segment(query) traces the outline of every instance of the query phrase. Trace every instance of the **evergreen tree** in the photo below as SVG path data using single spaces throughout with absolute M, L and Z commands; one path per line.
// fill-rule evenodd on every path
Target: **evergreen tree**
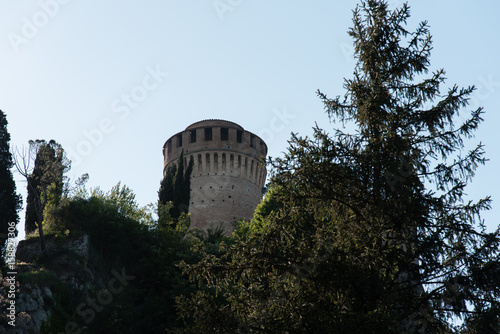
M 179 163 L 172 166 L 169 166 L 165 172 L 165 175 L 160 185 L 158 205 L 159 222 L 164 221 L 163 217 L 176 219 L 183 213 L 187 213 L 189 208 L 190 190 L 190 180 L 194 164 L 192 155 L 186 168 L 184 164 L 184 152 L 182 151 L 179 157 Z M 168 208 L 168 213 L 164 212 L 166 206 L 168 202 L 172 202 L 172 206 Z
M 191 175 L 193 171 L 194 164 L 194 160 L 193 155 L 191 155 L 189 161 L 185 170 L 183 179 L 182 184 L 182 190 L 180 200 L 180 202 L 185 204 L 184 212 L 188 212 L 190 196 L 191 188 L 190 189 L 191 179 Z
M 9 227 L 16 226 L 19 220 L 18 211 L 21 206 L 21 198 L 16 192 L 16 187 L 11 170 L 13 163 L 9 145 L 10 135 L 6 128 L 8 124 L 5 113 L 0 110 L 0 252 L 0 264 L 3 264 L 3 250 L 9 235 Z M 16 229 L 11 236 L 17 236 L 17 229 Z
M 30 141 L 30 150 L 36 154 L 33 171 L 29 176 L 27 189 L 28 193 L 27 202 L 25 224 L 25 229 L 26 235 L 36 230 L 38 225 L 42 223 L 39 220 L 41 216 L 37 212 L 38 205 L 43 196 L 42 191 L 48 190 L 46 202 L 52 201 L 56 205 L 62 196 L 64 183 L 64 173 L 69 169 L 70 163 L 65 156 L 62 146 L 53 140 L 47 142 L 44 140 L 37 140 L 35 141 Z
M 159 193 L 159 202 L 162 203 L 167 203 L 168 201 L 172 201 L 174 197 L 173 188 L 173 183 L 175 173 L 176 175 L 177 165 L 172 165 L 174 166 L 169 166 L 166 171 L 163 180 L 161 181 Z
M 470 333 L 499 332 L 500 301 L 500 233 L 487 233 L 479 214 L 490 206 L 490 197 L 474 202 L 463 202 L 464 190 L 478 166 L 485 162 L 482 144 L 462 155 L 465 139 L 471 139 L 481 120 L 482 109 L 473 110 L 465 122 L 455 127 L 456 116 L 467 104 L 474 87 L 462 88 L 454 86 L 445 93 L 441 93 L 445 72 L 439 69 L 428 76 L 432 43 L 427 23 L 423 22 L 411 33 L 405 27 L 410 14 L 408 5 L 390 12 L 386 1 L 366 0 L 354 11 L 353 26 L 348 33 L 354 40 L 356 65 L 352 79 L 345 80 L 346 95 L 331 99 L 318 91 L 330 119 L 357 127 L 353 135 L 336 128 L 332 136 L 316 126 L 313 139 L 293 135 L 288 152 L 283 158 L 273 160 L 273 202 L 281 204 L 258 219 L 259 226 L 237 235 L 236 241 L 222 258 L 208 256 L 197 265 L 185 267 L 190 275 L 216 291 L 216 295 L 205 291 L 178 301 L 183 315 L 195 321 L 191 332 L 215 332 L 402 333 L 457 333 L 464 330 Z M 456 319 L 463 319 L 463 329 L 452 325 Z
M 189 203 L 182 203 L 184 190 L 183 188 L 184 184 L 184 174 L 185 170 L 184 159 L 184 153 L 182 150 L 181 152 L 176 172 L 174 175 L 173 194 L 173 206 L 170 210 L 171 216 L 175 219 L 179 217 L 182 211 L 187 213 L 186 204 L 188 207 Z M 186 209 L 186 211 L 183 210 Z

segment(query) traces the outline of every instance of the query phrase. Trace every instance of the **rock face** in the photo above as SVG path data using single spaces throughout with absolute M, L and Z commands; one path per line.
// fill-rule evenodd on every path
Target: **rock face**
M 16 254 L 17 266 L 17 277 L 21 277 L 21 279 L 16 278 L 17 284 L 15 303 L 16 312 L 15 319 L 15 327 L 8 324 L 10 320 L 5 311 L 10 302 L 6 297 L 9 290 L 9 284 L 5 278 L 0 275 L 0 307 L 3 312 L 0 316 L 0 334 L 7 333 L 25 334 L 40 333 L 43 322 L 47 322 L 51 315 L 51 308 L 57 304 L 56 297 L 57 287 L 64 286 L 79 290 L 85 289 L 74 278 L 89 271 L 86 267 L 90 253 L 90 246 L 88 234 L 74 238 L 69 238 L 64 241 L 56 240 L 48 238 L 46 251 L 43 255 L 43 261 L 51 270 L 45 270 L 39 264 L 33 263 L 36 259 L 40 262 L 40 244 L 37 238 L 21 241 L 18 245 Z M 29 283 L 22 281 L 33 280 Z
M 39 333 L 43 322 L 46 322 L 49 318 L 51 313 L 50 308 L 55 303 L 52 291 L 47 287 L 40 287 L 27 284 L 22 287 L 22 291 L 17 293 L 16 304 L 16 313 L 15 327 L 4 324 L 0 325 L 0 333 L 32 334 Z

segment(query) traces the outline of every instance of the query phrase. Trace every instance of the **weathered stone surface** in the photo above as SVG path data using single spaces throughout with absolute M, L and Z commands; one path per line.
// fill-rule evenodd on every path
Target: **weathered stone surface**
M 8 324 L 0 324 L 0 334 L 6 333 L 25 334 L 32 334 L 39 333 L 42 323 L 47 321 L 50 316 L 50 305 L 54 302 L 52 291 L 47 287 L 40 288 L 40 287 L 27 284 L 21 290 L 17 292 L 16 299 L 16 312 L 15 327 Z M 46 301 L 50 301 L 48 305 Z

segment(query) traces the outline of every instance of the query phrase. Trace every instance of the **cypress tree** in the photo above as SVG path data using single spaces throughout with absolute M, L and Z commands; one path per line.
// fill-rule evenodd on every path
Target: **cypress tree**
M 184 152 L 182 151 L 179 157 L 179 163 L 172 166 L 169 166 L 165 172 L 165 175 L 160 185 L 158 205 L 159 203 L 159 218 L 162 222 L 165 220 L 163 207 L 167 202 L 172 202 L 173 206 L 169 210 L 169 216 L 175 220 L 183 213 L 187 213 L 189 208 L 190 190 L 190 179 L 194 164 L 193 158 L 191 155 L 187 168 L 185 168 L 184 159 Z
M 57 205 L 62 195 L 64 183 L 64 174 L 69 168 L 69 162 L 66 158 L 62 146 L 53 140 L 47 142 L 44 140 L 37 140 L 35 141 L 30 141 L 30 146 L 36 154 L 33 171 L 28 178 L 28 185 L 27 190 L 28 194 L 27 201 L 25 225 L 25 230 L 26 234 L 33 233 L 41 222 L 39 222 L 40 217 L 37 213 L 37 206 L 39 205 L 40 197 L 43 188 L 47 189 L 49 186 L 54 185 L 50 189 L 50 199 Z
M 165 175 L 161 182 L 160 186 L 159 195 L 159 202 L 163 204 L 167 203 L 168 201 L 172 201 L 174 197 L 173 192 L 173 178 L 175 174 L 177 167 L 176 165 L 167 168 Z
M 184 174 L 185 170 L 184 165 L 184 153 L 182 149 L 180 156 L 176 172 L 174 176 L 174 185 L 173 192 L 174 190 L 173 206 L 170 211 L 173 218 L 178 218 L 185 207 L 185 203 L 182 202 L 183 198 L 184 190 L 183 188 L 184 184 Z
M 182 185 L 182 192 L 180 201 L 182 206 L 183 206 L 183 211 L 187 213 L 188 212 L 190 197 L 190 191 L 191 191 L 190 187 L 191 175 L 193 170 L 194 164 L 194 160 L 192 155 L 191 155 L 186 169 L 184 173 L 184 175 Z

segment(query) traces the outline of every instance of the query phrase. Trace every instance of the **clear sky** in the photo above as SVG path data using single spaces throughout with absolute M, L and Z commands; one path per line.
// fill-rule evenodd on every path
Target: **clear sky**
M 13 145 L 23 146 L 31 139 L 54 139 L 63 145 L 73 163 L 69 176 L 73 179 L 84 173 L 90 173 L 89 187 L 99 186 L 106 191 L 120 181 L 133 189 L 141 206 L 155 201 L 162 176 L 162 146 L 167 139 L 193 122 L 208 118 L 230 119 L 267 141 L 270 155 L 276 157 L 286 150 L 291 131 L 310 136 L 315 122 L 328 130 L 332 127 L 315 92 L 318 88 L 331 96 L 343 95 L 343 78 L 350 78 L 353 71 L 352 42 L 347 33 L 357 1 L 213 0 L 184 1 L 164 0 L 122 1 L 66 0 L 16 1 L 0 0 L 0 108 L 6 113 Z M 500 212 L 500 178 L 496 175 L 500 169 L 499 125 L 500 87 L 500 23 L 498 16 L 500 4 L 497 0 L 471 1 L 459 0 L 409 0 L 413 12 L 408 25 L 411 31 L 422 20 L 429 21 L 434 42 L 430 69 L 445 68 L 448 79 L 445 87 L 476 85 L 478 89 L 471 99 L 471 107 L 485 106 L 485 119 L 473 142 L 483 141 L 490 162 L 479 170 L 467 194 L 476 199 L 489 194 L 494 198 L 493 209 L 484 216 L 490 229 L 499 224 L 497 217 Z M 25 200 L 27 188 L 17 173 L 18 190 Z M 389 1 L 391 7 L 402 5 L 402 1 Z

